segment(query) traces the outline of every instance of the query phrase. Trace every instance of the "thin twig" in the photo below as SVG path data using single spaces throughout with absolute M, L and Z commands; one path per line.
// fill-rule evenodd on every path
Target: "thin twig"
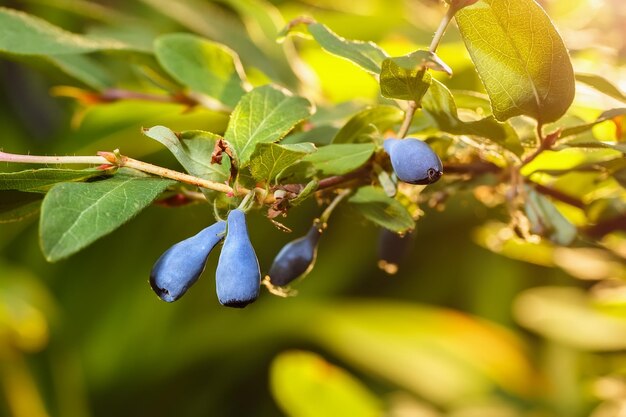
M 403 138 L 407 135 L 411 125 L 415 112 L 418 107 L 418 103 L 412 100 L 408 102 L 407 108 L 405 111 L 405 116 L 402 124 L 398 132 L 398 137 Z
M 446 31 L 449 25 L 457 10 L 458 9 L 454 7 L 450 7 L 447 12 L 445 16 L 443 17 L 430 45 L 429 50 L 430 52 L 435 53 L 440 43 L 442 38 Z

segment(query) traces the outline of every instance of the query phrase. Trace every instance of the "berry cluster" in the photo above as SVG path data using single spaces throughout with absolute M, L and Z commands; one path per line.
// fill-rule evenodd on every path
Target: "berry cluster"
M 209 254 L 220 241 L 224 240 L 215 275 L 218 301 L 225 306 L 242 308 L 257 299 L 261 283 L 261 275 L 258 260 L 249 238 L 244 211 L 235 209 L 229 212 L 226 222 L 220 221 L 204 229 L 197 234 L 172 246 L 156 261 L 150 276 L 151 287 L 162 300 L 172 302 L 180 298 L 204 271 Z M 398 179 L 409 184 L 432 184 L 441 177 L 443 168 L 440 159 L 425 142 L 413 138 L 385 140 L 383 147 L 389 155 L 392 167 Z M 279 252 L 272 263 L 265 282 L 270 289 L 282 289 L 295 280 L 306 275 L 314 266 L 319 241 L 325 226 L 324 222 L 316 220 L 306 235 L 288 243 Z M 381 236 L 380 267 L 389 273 L 395 273 L 398 264 L 412 239 L 400 237 L 391 231 L 384 231 Z

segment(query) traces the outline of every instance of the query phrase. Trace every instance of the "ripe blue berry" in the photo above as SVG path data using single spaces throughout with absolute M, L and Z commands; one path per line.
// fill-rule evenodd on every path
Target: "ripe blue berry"
M 442 176 L 443 170 L 441 161 L 428 144 L 420 140 L 413 138 L 407 138 L 405 139 L 386 139 L 383 145 L 390 157 L 393 169 L 397 176 L 400 180 L 412 184 L 420 184 L 424 185 L 434 183 Z
M 228 229 L 224 244 L 220 255 L 216 272 L 216 287 L 218 299 L 222 305 L 241 308 L 256 300 L 259 293 L 261 276 L 258 261 L 253 247 L 249 239 L 244 212 L 238 209 L 230 211 L 227 219 Z
M 306 235 L 290 242 L 281 249 L 274 260 L 270 268 L 268 275 L 271 284 L 277 286 L 285 286 L 299 277 L 307 274 L 313 267 L 317 253 L 317 247 L 321 233 L 320 229 L 314 224 Z
M 226 223 L 222 221 L 218 222 L 204 229 L 197 234 L 174 245 L 161 255 L 153 267 L 150 277 L 150 285 L 157 295 L 166 302 L 173 302 L 180 298 L 198 278 L 204 270 L 208 256 L 217 243 L 222 240 L 226 229 Z

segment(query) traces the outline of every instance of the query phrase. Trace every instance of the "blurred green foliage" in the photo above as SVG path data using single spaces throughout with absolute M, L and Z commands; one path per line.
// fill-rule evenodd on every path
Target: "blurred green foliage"
M 448 197 L 443 212 L 434 197 L 417 225 L 416 246 L 393 278 L 376 269 L 377 230 L 348 207 L 338 209 L 321 241 L 316 267 L 298 287 L 299 296 L 284 299 L 267 295 L 241 312 L 218 307 L 210 272 L 178 304 L 164 304 L 153 295 L 146 280 L 153 263 L 166 248 L 212 222 L 212 212 L 201 204 L 174 208 L 152 205 L 135 219 L 73 257 L 54 264 L 47 263 L 40 251 L 36 215 L 20 223 L 0 223 L 0 416 L 170 416 L 377 416 L 403 417 L 616 416 L 626 408 L 625 233 L 619 230 L 588 247 L 559 247 L 514 236 L 503 220 L 506 216 L 488 178 L 435 190 Z M 221 111 L 133 100 L 89 106 L 52 95 L 73 96 L 68 86 L 99 89 L 113 85 L 152 93 L 171 86 L 149 53 L 155 36 L 190 31 L 238 52 L 251 85 L 263 85 L 269 79 L 318 100 L 317 122 L 335 134 L 338 127 L 324 121 L 324 105 L 345 103 L 345 121 L 359 109 L 353 102 L 369 104 L 379 100 L 378 82 L 351 63 L 326 53 L 313 41 L 299 40 L 279 45 L 274 40 L 287 21 L 306 13 L 346 38 L 375 41 L 396 57 L 427 46 L 445 10 L 438 0 L 349 1 L 141 0 L 118 2 L 15 0 L 1 4 L 32 14 L 72 32 L 88 34 L 94 54 L 44 57 L 33 54 L 0 60 L 0 148 L 14 153 L 91 155 L 100 150 L 122 149 L 125 155 L 173 168 L 177 162 L 157 143 L 140 134 L 142 128 L 161 124 L 176 131 L 198 129 L 224 134 L 229 118 Z M 540 1 L 555 21 L 571 53 L 576 71 L 600 74 L 624 88 L 626 49 L 623 22 L 626 12 L 620 0 L 563 2 Z M 555 203 L 570 224 L 582 225 L 586 216 L 625 212 L 611 197 L 624 195 L 617 176 L 600 182 L 585 171 L 587 165 L 606 162 L 615 149 L 578 150 L 575 143 L 556 158 L 548 151 L 523 168 L 540 176 L 568 170 L 554 182 L 559 188 L 595 201 L 587 210 Z M 437 54 L 454 70 L 454 77 L 433 73 L 453 91 L 460 111 L 456 121 L 469 124 L 464 108 L 489 117 L 491 108 L 479 92 L 484 90 L 455 27 L 450 29 Z M 558 126 L 592 123 L 604 110 L 618 106 L 616 92 L 611 98 L 579 83 L 573 108 Z M 249 216 L 251 237 L 263 270 L 267 270 L 275 253 L 293 236 L 279 233 L 260 213 Z M 303 235 L 320 209 L 310 198 L 284 221 L 297 235 Z M 625 118 L 597 125 L 588 133 L 598 138 L 615 137 Z M 525 120 L 514 121 L 518 134 L 528 127 Z M 228 60 L 227 48 L 210 51 Z M 209 258 L 208 271 L 215 270 L 216 254 Z M 128 47 L 104 44 L 104 37 Z M 448 134 L 437 116 L 431 109 L 430 115 Z M 432 144 L 445 148 L 445 136 Z M 228 93 L 241 94 L 237 85 Z M 197 74 L 179 74 L 196 80 Z M 413 127 L 424 121 L 417 115 Z

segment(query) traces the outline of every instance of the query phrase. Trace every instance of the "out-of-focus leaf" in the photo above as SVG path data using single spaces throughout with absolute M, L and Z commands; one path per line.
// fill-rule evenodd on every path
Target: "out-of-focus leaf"
M 550 267 L 554 266 L 553 257 L 554 247 L 546 241 L 534 242 L 529 242 L 517 236 L 509 225 L 496 222 L 490 222 L 476 229 L 473 234 L 474 241 L 481 246 L 494 252 L 500 254 L 509 258 L 543 266 Z
M 360 167 L 368 161 L 373 153 L 375 148 L 374 144 L 370 143 L 364 143 L 360 144 L 333 144 L 320 147 L 316 152 L 306 155 L 303 159 L 303 161 L 311 163 L 317 171 L 326 176 L 333 175 L 342 175 Z
M 225 135 L 226 139 L 235 152 L 240 168 L 248 165 L 250 158 L 258 143 L 271 143 L 276 142 L 282 138 L 297 124 L 312 114 L 313 108 L 309 101 L 302 97 L 294 96 L 288 91 L 271 85 L 267 85 L 254 89 L 243 97 L 233 112 Z
M 476 121 L 466 122 L 459 118 L 456 104 L 452 95 L 448 89 L 441 83 L 433 78 L 431 86 L 425 95 L 422 102 L 424 112 L 431 116 L 439 128 L 448 133 L 459 135 L 471 135 L 480 138 L 486 138 L 497 144 L 498 144 L 518 155 L 523 154 L 523 149 L 518 138 L 516 133 L 510 125 L 505 123 L 499 123 L 492 115 Z
M 523 326 L 547 338 L 582 350 L 599 351 L 611 351 L 622 350 L 626 348 L 626 320 L 611 316 L 593 308 L 592 304 L 584 292 L 578 288 L 556 287 L 542 287 L 527 290 L 518 295 L 513 308 L 515 318 Z
M 127 45 L 117 41 L 92 39 L 88 37 L 68 32 L 46 21 L 17 10 L 0 7 L 0 27 L 3 35 L 0 39 L 0 51 L 12 54 L 23 55 L 55 55 L 85 53 L 103 50 L 119 50 L 128 49 Z
M 0 224 L 5 223 L 21 221 L 39 213 L 41 202 L 44 198 L 40 195 L 35 193 L 30 193 L 11 190 L 2 190 L 0 193 Z
M 619 143 L 607 142 L 596 140 L 590 139 L 586 137 L 581 137 L 557 143 L 559 144 L 553 149 L 557 150 L 565 148 L 585 148 L 608 149 L 612 149 L 626 154 L 626 143 Z
M 564 138 L 570 136 L 575 135 L 586 132 L 592 129 L 596 125 L 613 119 L 617 117 L 626 115 L 626 108 L 616 108 L 603 112 L 595 121 L 577 126 L 568 127 L 561 132 L 559 138 Z
M 626 103 L 626 94 L 622 91 L 610 81 L 603 77 L 595 74 L 576 73 L 575 76 L 576 81 L 586 84 L 592 87 L 598 91 L 611 97 L 615 99 Z
M 462 9 L 456 15 L 456 20 L 467 48 L 491 100 L 495 117 L 501 121 L 517 115 L 526 115 L 534 118 L 543 124 L 557 120 L 566 112 L 573 100 L 575 91 L 574 73 L 566 47 L 550 19 L 534 0 L 480 0 L 476 4 Z
M 303 143 L 287 145 L 281 145 L 273 143 L 258 143 L 250 161 L 250 169 L 253 177 L 258 181 L 264 181 L 270 184 L 282 170 L 295 163 L 307 154 L 315 151 L 315 145 L 308 143 Z
M 74 54 L 70 55 L 50 55 L 45 58 L 65 73 L 71 76 L 96 90 L 102 90 L 114 85 L 111 75 L 100 65 L 89 57 L 84 55 Z
M 49 338 L 49 320 L 56 316 L 56 307 L 50 295 L 44 286 L 28 270 L 5 264 L 0 262 L 0 345 L 15 347 L 22 351 L 29 352 L 39 351 L 45 347 Z
M 234 107 L 245 92 L 242 83 L 243 69 L 237 55 L 224 45 L 190 34 L 180 33 L 161 35 L 155 41 L 154 46 L 155 54 L 161 66 L 177 81 L 193 90 L 207 95 L 230 107 Z
M 530 187 L 526 187 L 527 196 L 526 207 L 526 213 L 531 223 L 531 231 L 536 234 L 548 237 L 557 244 L 565 246 L 571 244 L 577 236 L 577 230 L 575 226 L 561 214 L 548 198 L 539 193 Z
M 101 237 L 113 231 L 131 219 L 158 197 L 161 192 L 175 181 L 158 178 L 134 176 L 119 174 L 110 179 L 91 183 L 63 183 L 55 185 L 46 195 L 41 208 L 40 235 L 42 250 L 47 260 L 54 262 L 74 254 Z
M 430 86 L 432 78 L 425 68 L 421 67 L 407 66 L 403 65 L 403 60 L 396 58 L 388 58 L 383 61 L 380 79 L 381 94 L 385 97 L 403 100 L 412 100 L 419 103 Z
M 105 170 L 93 169 L 76 170 L 68 169 L 43 168 L 41 169 L 34 169 L 22 171 L 0 173 L 0 190 L 14 190 L 36 192 L 44 192 L 57 183 L 64 182 L 84 181 L 91 178 L 108 175 L 111 173 Z
M 553 256 L 555 264 L 569 274 L 577 278 L 588 280 L 595 280 L 610 279 L 621 280 L 626 279 L 626 267 L 607 251 L 601 249 L 587 248 L 571 248 L 559 247 L 555 248 Z
M 333 139 L 333 143 L 337 144 L 342 143 L 356 143 L 371 142 L 375 139 L 381 137 L 385 131 L 390 129 L 394 126 L 402 121 L 404 117 L 404 112 L 400 109 L 393 106 L 381 105 L 362 110 L 351 118 L 341 129 Z
M 145 135 L 159 142 L 167 147 L 186 170 L 192 175 L 209 180 L 221 182 L 227 180 L 230 175 L 230 160 L 227 156 L 223 156 L 221 164 L 215 164 L 211 163 L 211 159 L 215 144 L 221 137 L 212 133 L 203 131 L 189 131 L 183 132 L 178 135 L 168 128 L 161 126 L 156 126 L 142 131 Z
M 332 32 L 327 26 L 308 19 L 302 18 L 300 23 L 306 24 L 309 32 L 320 46 L 325 50 L 330 53 L 346 59 L 354 63 L 370 73 L 378 75 L 381 71 L 381 65 L 384 59 L 388 56 L 379 46 L 372 42 L 348 40 Z M 286 36 L 293 32 L 297 25 L 289 25 L 280 35 Z
M 454 311 L 418 305 L 376 301 L 349 302 L 341 301 L 322 311 L 320 321 L 325 326 L 313 326 L 309 329 L 319 343 L 348 362 L 381 376 L 437 404 L 461 404 L 466 399 L 486 395 L 498 387 L 513 393 L 522 393 L 527 390 L 533 373 L 518 340 L 501 328 Z
M 407 209 L 398 201 L 388 196 L 383 189 L 372 186 L 366 186 L 358 189 L 348 200 L 353 206 L 358 211 L 367 219 L 378 225 L 395 232 L 399 233 L 403 233 L 414 228 L 415 223 Z
M 291 351 L 282 353 L 275 358 L 271 366 L 270 377 L 270 384 L 273 397 L 285 413 L 291 417 L 314 417 L 345 416 L 378 417 L 383 414 L 381 401 L 359 381 L 344 370 L 329 363 L 316 354 L 302 351 Z

